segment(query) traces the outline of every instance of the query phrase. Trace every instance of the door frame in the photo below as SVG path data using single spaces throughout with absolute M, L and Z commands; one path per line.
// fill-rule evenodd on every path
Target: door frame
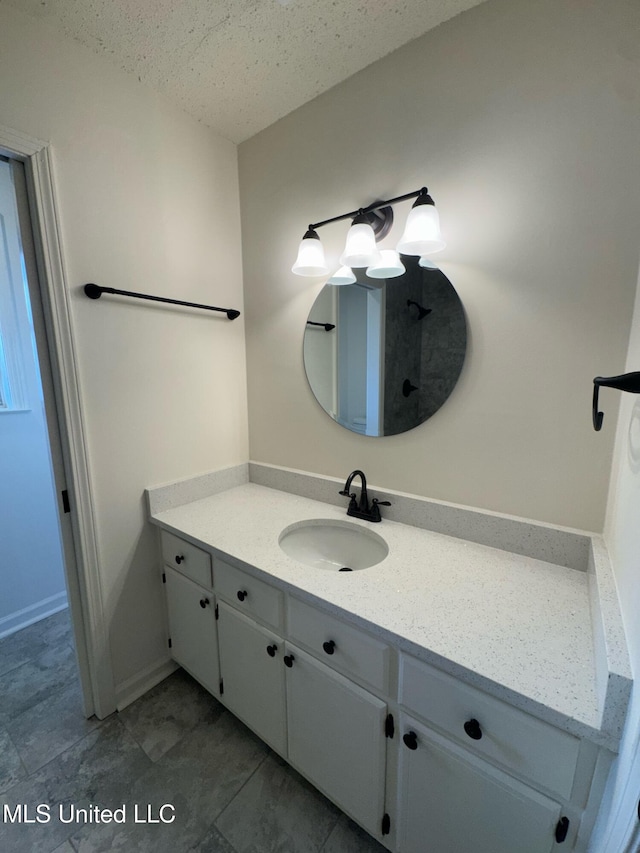
M 51 146 L 47 143 L 0 124 L 0 153 L 24 162 L 44 325 L 44 335 L 35 333 L 42 373 L 50 373 L 52 382 L 43 380 L 45 404 L 56 488 L 70 610 L 73 624 L 85 714 L 104 718 L 117 709 L 108 634 L 100 577 L 95 518 L 87 446 L 71 317 L 70 297 L 66 279 L 59 221 L 56 207 Z M 64 488 L 68 491 L 71 508 L 69 514 L 61 513 L 60 495 Z

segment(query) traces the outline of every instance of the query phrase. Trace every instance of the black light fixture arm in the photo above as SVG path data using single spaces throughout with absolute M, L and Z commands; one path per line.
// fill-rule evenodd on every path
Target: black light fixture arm
M 592 409 L 593 424 L 595 431 L 601 431 L 604 413 L 599 411 L 599 389 L 601 386 L 608 387 L 627 392 L 640 394 L 640 371 L 637 371 L 611 377 L 595 377 L 593 381 L 594 385 Z
M 427 188 L 423 187 L 418 190 L 386 200 L 376 202 L 366 207 L 359 209 L 309 225 L 309 230 L 314 230 L 325 225 L 335 222 L 354 218 L 397 203 L 424 195 L 425 199 L 430 199 Z M 434 203 L 431 200 L 424 203 Z
M 103 293 L 118 295 L 172 304 L 224 313 L 226 314 L 229 320 L 233 320 L 240 316 L 240 311 L 233 309 L 229 309 L 185 301 L 117 289 L 109 287 L 100 286 L 93 283 L 88 283 L 84 285 L 84 292 L 87 297 L 95 300 L 100 298 Z

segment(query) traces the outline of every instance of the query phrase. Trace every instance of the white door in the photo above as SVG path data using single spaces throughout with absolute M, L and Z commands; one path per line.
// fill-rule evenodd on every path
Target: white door
M 386 750 L 384 730 L 387 708 L 385 703 L 295 647 L 287 644 L 285 664 L 290 663 L 287 672 L 288 745 L 290 763 L 374 836 L 380 837 L 382 819 L 384 814 Z
M 180 664 L 212 694 L 219 697 L 219 669 L 214 597 L 212 593 L 203 589 L 187 578 L 170 568 L 165 566 L 167 606 L 171 644 L 171 653 L 174 660 Z
M 400 723 L 400 763 L 398 801 L 398 853 L 521 853 L 549 853 L 554 847 L 556 826 L 561 816 L 560 805 L 478 759 L 470 763 L 464 759 L 464 752 L 431 733 L 427 728 L 406 717 Z
M 220 658 L 220 672 L 224 687 L 221 701 L 262 739 L 283 757 L 287 757 L 285 690 L 284 641 L 272 632 L 221 601 L 219 606 L 218 635 Z

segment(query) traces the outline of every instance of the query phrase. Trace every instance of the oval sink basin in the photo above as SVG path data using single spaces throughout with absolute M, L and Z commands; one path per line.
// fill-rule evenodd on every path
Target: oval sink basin
M 295 560 L 308 566 L 335 571 L 357 571 L 373 566 L 380 562 L 388 555 L 389 549 L 383 538 L 376 533 L 346 521 L 315 519 L 297 523 L 285 528 L 280 535 L 279 544 L 283 551 Z

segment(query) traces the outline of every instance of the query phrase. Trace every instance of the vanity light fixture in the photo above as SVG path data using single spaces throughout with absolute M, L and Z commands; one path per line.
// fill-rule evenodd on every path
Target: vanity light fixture
M 380 256 L 376 246 L 376 236 L 373 228 L 365 214 L 360 214 L 354 218 L 347 236 L 345 248 L 339 262 L 345 266 L 358 268 L 366 267 L 376 262 Z
M 356 282 L 356 277 L 350 267 L 346 266 L 342 266 L 328 279 L 327 284 L 334 285 L 348 285 Z
M 313 226 L 310 226 L 303 238 L 300 244 L 296 261 L 292 268 L 292 272 L 298 275 L 312 277 L 325 275 L 330 271 L 326 264 L 323 247 L 318 234 Z
M 440 234 L 439 217 L 433 201 L 425 186 L 418 190 L 391 199 L 375 202 L 367 207 L 353 211 L 310 225 L 301 242 L 297 259 L 292 269 L 295 274 L 312 277 L 324 275 L 328 272 L 321 243 L 316 229 L 331 223 L 348 219 L 352 220 L 343 254 L 340 259 L 340 264 L 350 268 L 367 268 L 367 274 L 375 278 L 388 278 L 403 275 L 404 268 L 396 253 L 393 259 L 388 253 L 384 257 L 376 245 L 389 231 L 393 222 L 393 212 L 392 205 L 413 198 L 415 201 L 408 217 L 403 235 L 396 249 L 400 254 L 424 256 L 443 249 L 446 245 Z M 337 280 L 345 277 L 342 267 L 328 282 L 333 284 L 354 283 Z
M 403 235 L 397 246 L 397 251 L 404 254 L 424 256 L 442 250 L 446 245 L 442 239 L 440 231 L 439 216 L 433 201 L 426 188 L 423 188 L 413 205 L 408 217 Z
M 403 275 L 406 271 L 405 267 L 396 251 L 392 249 L 379 250 L 379 259 L 367 268 L 366 275 L 371 278 L 382 279 L 394 278 Z

